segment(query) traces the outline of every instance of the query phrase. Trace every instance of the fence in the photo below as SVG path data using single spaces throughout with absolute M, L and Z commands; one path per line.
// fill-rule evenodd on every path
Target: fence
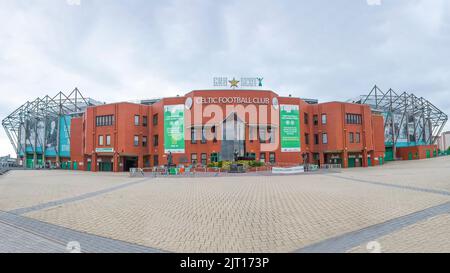
M 129 173 L 131 177 L 140 177 L 149 176 L 153 177 L 166 176 L 188 177 L 193 176 L 203 176 L 240 175 L 236 173 L 232 173 L 227 169 L 217 167 L 199 166 L 175 167 L 169 167 L 165 166 L 141 168 L 131 168 Z M 299 167 L 304 168 L 304 172 L 313 172 L 319 169 L 318 165 L 310 164 L 302 165 L 291 163 L 278 163 L 272 164 L 268 163 L 258 167 L 252 167 L 248 166 L 244 168 L 246 174 L 272 174 L 272 168 L 294 168 Z M 325 169 L 340 168 L 340 164 L 327 164 L 330 166 Z M 325 167 L 322 165 L 321 169 Z

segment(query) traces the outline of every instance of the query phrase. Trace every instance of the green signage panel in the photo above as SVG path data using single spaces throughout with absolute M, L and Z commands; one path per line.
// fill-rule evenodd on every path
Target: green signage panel
M 96 148 L 96 153 L 114 153 L 114 149 L 112 148 Z
M 299 105 L 280 105 L 280 125 L 281 147 L 281 152 L 300 152 L 300 132 L 299 109 Z
M 164 107 L 164 149 L 165 153 L 185 153 L 185 149 L 184 120 L 184 105 L 169 105 Z

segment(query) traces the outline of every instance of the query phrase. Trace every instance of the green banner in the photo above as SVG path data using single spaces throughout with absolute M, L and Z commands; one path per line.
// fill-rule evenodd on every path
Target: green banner
M 164 149 L 165 153 L 185 153 L 185 149 L 184 122 L 184 105 L 169 105 L 164 107 Z
M 280 105 L 280 125 L 281 147 L 281 152 L 300 152 L 300 133 L 299 110 L 299 105 Z

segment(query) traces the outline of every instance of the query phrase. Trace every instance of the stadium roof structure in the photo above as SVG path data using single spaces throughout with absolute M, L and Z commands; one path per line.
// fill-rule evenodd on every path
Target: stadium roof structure
M 27 121 L 32 120 L 45 120 L 49 118 L 61 117 L 66 115 L 75 116 L 81 115 L 87 107 L 103 104 L 104 103 L 83 96 L 79 90 L 76 88 L 68 94 L 61 92 L 52 97 L 48 95 L 42 98 L 37 98 L 33 101 L 28 101 L 14 111 L 4 119 L 2 120 L 2 124 L 11 143 L 17 154 L 24 153 L 25 147 L 19 142 L 21 131 L 26 125 Z M 39 143 L 42 148 L 45 143 Z M 34 128 L 36 136 L 37 135 L 36 128 Z M 36 141 L 40 141 L 38 137 Z M 34 151 L 37 147 L 33 147 Z
M 426 129 L 430 132 L 423 141 L 427 144 L 432 144 L 440 134 L 448 120 L 448 116 L 442 111 L 425 98 L 416 96 L 406 92 L 399 94 L 392 89 L 383 92 L 376 84 L 367 95 L 362 95 L 351 101 L 352 103 L 366 104 L 370 105 L 373 111 L 384 113 L 386 113 L 385 120 L 385 130 L 388 125 L 393 123 L 393 114 L 401 116 L 401 120 L 400 124 L 407 123 L 413 123 L 413 127 L 410 131 L 414 131 L 414 135 L 421 137 Z M 392 133 L 393 139 L 389 141 L 392 142 L 394 147 L 397 142 L 400 130 Z M 429 125 L 429 129 L 425 128 Z M 409 117 L 415 117 L 412 119 Z M 389 127 L 394 128 L 394 126 Z

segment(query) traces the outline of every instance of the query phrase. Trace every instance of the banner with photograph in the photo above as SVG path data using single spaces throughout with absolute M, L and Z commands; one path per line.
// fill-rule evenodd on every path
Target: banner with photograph
M 184 105 L 169 105 L 164 107 L 164 153 L 185 153 L 185 141 L 184 128 L 185 124 L 184 115 Z

